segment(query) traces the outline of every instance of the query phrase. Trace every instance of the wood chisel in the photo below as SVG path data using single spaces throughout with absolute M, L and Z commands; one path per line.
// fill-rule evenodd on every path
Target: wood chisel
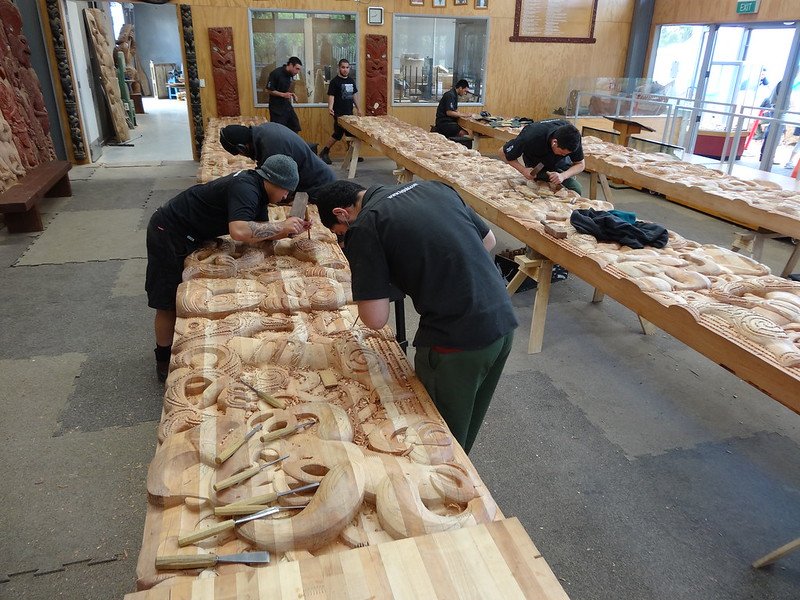
M 262 429 L 263 425 L 259 423 L 252 428 L 246 435 L 229 440 L 218 453 L 214 461 L 218 464 L 222 464 L 259 431 Z
M 275 408 L 282 409 L 286 409 L 286 403 L 282 400 L 276 398 L 271 395 L 261 391 L 256 388 L 250 384 L 240 379 L 239 382 L 255 392 L 258 397 L 266 402 L 270 405 Z
M 241 517 L 237 519 L 229 519 L 209 527 L 197 530 L 190 534 L 178 538 L 178 545 L 182 547 L 221 533 L 234 529 L 235 526 L 246 523 L 250 521 L 273 515 L 283 510 L 300 510 L 306 507 L 304 506 L 293 506 L 289 507 L 279 506 L 270 507 L 256 513 Z
M 274 460 L 261 465 L 256 464 L 227 478 L 221 480 L 213 484 L 213 489 L 218 492 L 249 479 L 262 470 L 281 461 L 286 459 L 290 455 L 284 455 Z
M 165 570 L 188 569 L 212 567 L 219 563 L 241 563 L 266 564 L 270 562 L 270 556 L 268 551 L 259 551 L 255 552 L 248 552 L 226 555 L 207 554 L 185 555 L 166 555 L 156 557 L 155 565 L 157 569 Z
M 248 498 L 226 505 L 227 507 L 231 507 L 247 505 L 261 505 L 276 501 L 280 497 L 315 489 L 321 484 L 318 482 L 313 482 L 299 487 L 280 492 L 274 492 L 263 494 Z M 217 507 L 215 512 L 222 509 L 226 507 Z
M 315 420 L 310 420 L 299 423 L 292 427 L 287 427 L 268 432 L 260 436 L 261 442 L 268 442 L 283 438 L 301 429 L 315 425 Z

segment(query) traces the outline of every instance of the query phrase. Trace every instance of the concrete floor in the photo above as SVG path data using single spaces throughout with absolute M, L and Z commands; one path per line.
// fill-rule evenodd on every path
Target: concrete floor
M 518 516 L 572 599 L 800 599 L 800 551 L 762 572 L 750 569 L 751 560 L 800 535 L 800 417 L 664 333 L 642 336 L 635 315 L 612 300 L 591 305 L 591 287 L 573 277 L 553 286 L 542 354 L 526 354 L 533 292 L 517 293 L 513 300 L 520 323 L 512 353 L 471 457 L 506 516 Z M 135 568 L 146 506 L 145 475 L 155 447 L 162 392 L 153 369 L 151 318 L 143 290 L 144 228 L 151 211 L 195 180 L 196 162 L 167 162 L 155 154 L 142 166 L 97 165 L 73 169 L 74 197 L 44 201 L 46 228 L 42 234 L 12 235 L 0 229 L 0 361 L 2 404 L 0 471 L 6 479 L 0 490 L 0 598 L 117 598 L 135 589 Z M 615 190 L 616 207 L 662 222 L 690 238 L 727 245 L 732 238 L 733 226 L 637 191 Z M 369 158 L 358 168 L 361 183 L 390 182 L 392 162 Z M 789 244 L 769 241 L 764 261 L 778 271 L 790 251 Z M 523 245 L 496 229 L 500 249 Z M 406 302 L 409 338 L 417 323 L 410 302 Z

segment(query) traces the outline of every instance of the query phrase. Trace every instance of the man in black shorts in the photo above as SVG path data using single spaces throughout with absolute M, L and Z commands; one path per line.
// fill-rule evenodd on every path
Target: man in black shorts
M 286 155 L 276 155 L 269 158 L 257 169 L 240 171 L 201 185 L 196 185 L 177 195 L 157 210 L 151 218 L 147 230 L 147 250 L 148 258 L 145 287 L 148 295 L 148 305 L 156 310 L 155 323 L 156 346 L 155 350 L 157 374 L 162 381 L 167 377 L 176 317 L 176 291 L 182 279 L 184 259 L 206 241 L 228 233 L 234 240 L 255 244 L 267 240 L 280 239 L 310 228 L 309 222 L 293 217 L 281 222 L 268 222 L 267 203 L 279 203 L 298 183 L 297 165 Z
M 357 88 L 355 80 L 350 75 L 350 63 L 345 59 L 341 59 L 338 64 L 338 73 L 336 77 L 332 78 L 329 84 L 327 93 L 328 97 L 328 109 L 333 119 L 333 132 L 330 139 L 320 152 L 320 158 L 327 164 L 331 164 L 329 152 L 333 145 L 344 137 L 345 130 L 339 125 L 337 120 L 339 116 L 356 114 L 360 114 L 358 106 Z
M 527 179 L 547 181 L 554 185 L 561 185 L 582 195 L 582 187 L 574 176 L 585 170 L 585 164 L 581 141 L 581 135 L 575 126 L 565 121 L 552 119 L 528 124 L 516 138 L 507 142 L 500 151 L 500 158 L 517 170 Z M 518 161 L 521 156 L 524 162 L 524 166 Z
M 270 73 L 267 84 L 267 91 L 269 95 L 269 113 L 271 122 L 283 124 L 294 132 L 301 131 L 300 123 L 292 105 L 292 101 L 298 101 L 296 96 L 291 90 L 293 78 L 301 71 L 302 63 L 298 57 L 293 56 L 288 59 L 286 64 L 277 68 Z
M 495 242 L 494 235 L 484 222 L 451 187 L 439 182 L 417 182 L 396 186 L 373 186 L 366 190 L 354 182 L 341 179 L 318 190 L 318 207 L 322 222 L 338 235 L 344 234 L 344 250 L 352 270 L 352 293 L 361 319 L 369 328 L 380 329 L 388 320 L 391 289 L 395 288 L 410 296 L 421 318 L 414 342 L 416 372 L 454 436 L 467 452 L 471 449 L 510 351 L 517 321 L 503 282 L 489 253 Z
M 456 83 L 454 87 L 444 93 L 437 108 L 435 126 L 437 132 L 447 137 L 468 136 L 468 132 L 462 129 L 458 123 L 458 118 L 469 118 L 470 114 L 460 113 L 458 110 L 458 97 L 469 93 L 469 85 L 466 79 L 461 79 Z
M 265 123 L 257 126 L 228 125 L 220 130 L 220 143 L 225 150 L 234 155 L 243 155 L 255 160 L 256 165 L 260 165 L 269 157 L 278 154 L 288 155 L 297 165 L 299 175 L 299 182 L 295 191 L 308 193 L 313 203 L 313 189 L 336 180 L 336 176 L 332 169 L 321 160 L 301 137 L 283 125 L 276 123 Z

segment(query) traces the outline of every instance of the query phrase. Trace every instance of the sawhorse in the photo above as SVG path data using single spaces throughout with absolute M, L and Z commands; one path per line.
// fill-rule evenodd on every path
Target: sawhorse
M 528 349 L 529 355 L 541 352 L 553 268 L 553 262 L 542 255 L 529 249 L 527 255 L 518 255 L 513 258 L 519 266 L 518 271 L 506 287 L 508 294 L 513 295 L 528 276 L 537 282 L 537 286 L 532 315 L 531 326 Z

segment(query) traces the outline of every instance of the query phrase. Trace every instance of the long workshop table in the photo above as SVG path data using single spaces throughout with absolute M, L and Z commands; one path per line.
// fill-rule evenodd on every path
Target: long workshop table
M 765 238 L 789 237 L 800 241 L 800 218 L 784 213 L 762 209 L 739 199 L 732 199 L 695 187 L 689 187 L 666 179 L 645 174 L 627 166 L 618 166 L 593 155 L 584 149 L 585 169 L 590 175 L 590 198 L 596 198 L 598 182 L 602 188 L 606 200 L 612 201 L 613 194 L 607 180 L 610 177 L 632 187 L 644 188 L 663 195 L 666 199 L 700 211 L 738 224 L 753 230 L 752 239 L 752 249 L 751 254 L 756 260 L 760 260 Z M 476 140 L 487 137 L 505 142 L 515 138 L 522 128 L 492 127 L 483 122 L 472 119 L 460 118 L 459 125 L 474 135 Z M 782 272 L 784 277 L 793 271 L 800 257 L 800 244 L 796 244 Z M 734 249 L 742 249 L 740 233 L 734 243 Z M 636 150 L 626 149 L 633 154 L 644 154 Z M 794 181 L 788 191 L 796 191 Z
M 393 160 L 405 174 L 405 181 L 412 174 L 426 180 L 442 181 L 455 188 L 466 202 L 480 215 L 529 246 L 543 258 L 544 273 L 549 276 L 548 263 L 557 263 L 595 288 L 597 294 L 607 294 L 648 321 L 686 344 L 794 411 L 800 413 L 800 367 L 784 367 L 763 347 L 741 336 L 731 337 L 730 331 L 722 321 L 713 316 L 702 315 L 697 318 L 681 306 L 663 304 L 654 297 L 644 292 L 623 272 L 612 265 L 602 266 L 567 241 L 548 234 L 544 227 L 522 222 L 506 214 L 493 205 L 460 186 L 452 179 L 448 179 L 406 157 L 393 148 L 375 139 L 357 125 L 357 119 L 342 120 L 342 126 L 354 137 Z M 540 278 L 543 284 L 545 298 L 538 297 L 543 290 L 538 289 L 536 302 L 545 304 L 544 309 L 534 306 L 531 333 L 543 331 L 549 287 L 545 284 L 549 277 Z

